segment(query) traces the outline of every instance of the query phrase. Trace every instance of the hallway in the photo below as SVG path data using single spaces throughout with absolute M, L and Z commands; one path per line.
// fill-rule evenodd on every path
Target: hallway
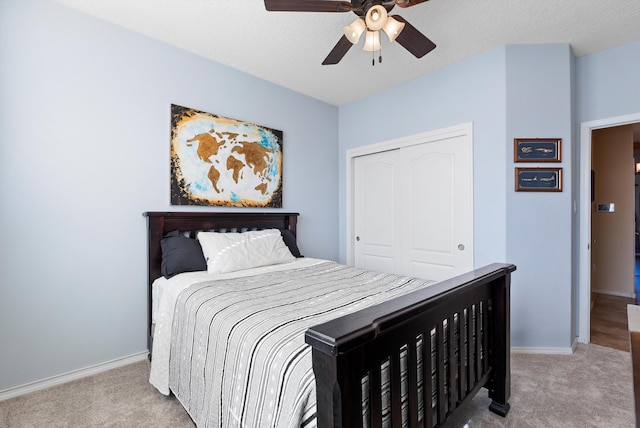
M 630 298 L 596 293 L 593 293 L 593 308 L 591 311 L 591 342 L 599 345 L 617 349 L 629 352 L 629 341 L 627 315 L 627 304 L 635 304 L 635 300 Z
M 591 342 L 599 345 L 622 350 L 629 351 L 629 343 L 627 313 L 627 304 L 640 304 L 640 255 L 637 255 L 635 266 L 635 282 L 634 286 L 636 299 L 595 293 L 592 294 L 592 300 L 593 304 L 591 312 Z
M 636 299 L 636 304 L 640 305 L 640 254 L 636 254 L 635 262 L 634 275 L 635 273 L 634 280 L 634 287 Z

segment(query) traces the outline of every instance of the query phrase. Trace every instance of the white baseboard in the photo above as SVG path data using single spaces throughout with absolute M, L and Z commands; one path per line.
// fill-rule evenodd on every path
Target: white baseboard
M 552 348 L 530 347 L 511 347 L 511 353 L 518 354 L 539 354 L 562 355 L 570 355 L 574 353 L 575 347 L 575 343 L 570 347 L 556 347 Z
M 592 293 L 602 294 L 620 297 L 622 297 L 634 299 L 637 297 L 636 296 L 635 292 L 627 293 L 615 291 L 605 290 L 598 290 L 592 289 Z
M 149 352 L 145 351 L 140 353 L 91 366 L 86 368 L 80 369 L 34 382 L 0 391 L 0 401 L 2 401 L 47 388 L 65 383 L 127 365 L 147 359 L 148 353 Z

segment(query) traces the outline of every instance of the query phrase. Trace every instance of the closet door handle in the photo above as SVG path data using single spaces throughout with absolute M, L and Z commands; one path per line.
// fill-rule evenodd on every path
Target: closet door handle
M 463 251 L 464 251 L 465 247 L 463 244 L 458 244 L 458 247 L 457 245 L 458 250 Z

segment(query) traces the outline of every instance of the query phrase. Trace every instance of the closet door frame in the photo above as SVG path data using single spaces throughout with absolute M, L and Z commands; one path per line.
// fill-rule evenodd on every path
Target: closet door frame
M 450 138 L 461 137 L 467 138 L 470 143 L 471 150 L 472 150 L 473 132 L 473 124 L 470 122 L 450 127 L 413 135 L 383 142 L 355 148 L 347 150 L 346 155 L 346 230 L 346 263 L 353 266 L 355 261 L 355 190 L 355 158 L 385 151 L 393 150 L 418 144 L 428 143 Z

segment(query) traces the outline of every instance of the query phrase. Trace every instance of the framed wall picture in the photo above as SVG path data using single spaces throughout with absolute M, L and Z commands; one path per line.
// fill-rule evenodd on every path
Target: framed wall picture
M 536 192 L 562 192 L 562 168 L 515 168 L 515 190 L 519 192 L 525 191 Z
M 171 104 L 171 148 L 170 157 L 171 179 L 171 205 L 190 205 L 235 207 L 282 208 L 283 132 L 278 130 L 177 105 Z
M 561 146 L 562 140 L 558 138 L 551 138 L 547 139 L 537 138 L 516 138 L 514 141 L 514 162 L 561 162 Z

